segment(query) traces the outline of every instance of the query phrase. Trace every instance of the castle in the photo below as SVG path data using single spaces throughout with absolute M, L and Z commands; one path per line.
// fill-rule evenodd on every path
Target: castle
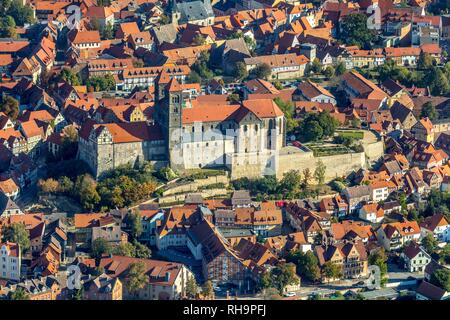
M 272 99 L 248 100 L 235 104 L 225 102 L 201 102 L 189 99 L 183 92 L 184 84 L 180 84 L 176 78 L 163 71 L 156 80 L 154 113 L 151 121 L 145 121 L 114 123 L 97 123 L 91 120 L 87 121 L 80 130 L 78 157 L 87 163 L 97 178 L 106 171 L 125 164 L 134 164 L 147 161 L 168 163 L 175 170 L 210 167 L 226 167 L 231 170 L 235 166 L 255 165 L 261 167 L 261 174 L 268 170 L 268 174 L 275 174 L 272 158 L 285 144 L 285 116 Z

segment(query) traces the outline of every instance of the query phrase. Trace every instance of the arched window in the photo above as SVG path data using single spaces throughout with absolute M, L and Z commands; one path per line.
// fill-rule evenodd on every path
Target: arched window
M 248 126 L 246 125 L 244 125 L 244 132 L 247 132 L 248 130 Z

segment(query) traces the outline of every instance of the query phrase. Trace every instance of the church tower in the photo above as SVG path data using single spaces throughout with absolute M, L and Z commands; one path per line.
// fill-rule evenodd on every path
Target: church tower
M 171 80 L 167 74 L 161 74 L 158 80 L 156 90 L 156 110 L 155 119 L 160 126 L 165 139 L 167 148 L 166 151 L 170 161 L 170 166 L 175 169 L 183 167 L 182 158 L 182 150 L 181 146 L 182 138 L 182 112 L 183 104 L 182 87 L 174 76 Z

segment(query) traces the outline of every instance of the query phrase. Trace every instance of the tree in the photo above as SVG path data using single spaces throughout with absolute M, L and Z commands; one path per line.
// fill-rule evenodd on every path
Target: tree
M 271 74 L 272 71 L 270 66 L 266 63 L 263 63 L 259 65 L 253 70 L 254 75 L 258 78 L 263 79 L 268 79 L 268 78 Z
M 314 172 L 314 177 L 320 185 L 323 185 L 325 180 L 325 177 L 326 167 L 322 161 L 323 160 L 318 160 L 316 168 Z
M 333 77 L 335 73 L 335 71 L 333 67 L 331 66 L 327 66 L 323 71 L 324 76 L 328 78 L 329 79 Z
M 59 190 L 59 182 L 51 178 L 50 178 L 46 180 L 44 180 L 40 179 L 38 182 L 38 188 L 39 188 L 41 192 L 48 194 L 55 193 Z
M 17 35 L 16 30 L 16 24 L 14 20 L 11 16 L 7 15 L 7 16 L 0 17 L 0 37 L 5 38 L 16 38 Z
M 433 67 L 433 58 L 427 53 L 423 51 L 421 51 L 418 61 L 417 66 L 420 69 L 428 69 Z
M 331 261 L 326 261 L 322 267 L 322 274 L 325 278 L 330 279 L 338 279 L 342 277 L 342 268 L 338 265 L 335 263 Z
M 74 188 L 74 190 L 77 195 L 79 199 L 80 204 L 86 209 L 91 210 L 95 208 L 100 201 L 100 197 L 96 189 L 97 184 L 93 178 L 90 175 L 86 174 L 85 175 L 79 176 L 76 181 Z
M 309 168 L 305 168 L 303 171 L 303 187 L 306 188 L 309 186 L 309 181 L 310 181 L 312 177 L 311 170 Z
M 66 160 L 68 159 L 72 159 L 76 157 L 78 149 L 78 133 L 77 128 L 76 130 L 74 126 L 66 126 L 68 127 L 64 128 L 63 133 L 61 140 L 62 145 L 61 146 L 61 154 L 62 158 Z
M 96 259 L 100 259 L 103 255 L 108 255 L 112 252 L 112 248 L 110 243 L 104 238 L 99 237 L 91 242 L 91 256 Z
M 0 112 L 2 112 L 6 114 L 10 119 L 14 121 L 16 120 L 19 113 L 19 103 L 17 100 L 10 96 L 6 95 L 7 96 L 4 96 L 0 103 Z
M 285 287 L 289 285 L 296 284 L 298 283 L 298 279 L 295 273 L 296 268 L 295 264 L 291 263 L 281 263 L 271 270 L 270 273 L 271 282 L 272 286 L 278 289 L 281 295 L 283 292 Z
M 24 223 L 13 223 L 8 226 L 4 226 L 2 229 L 2 234 L 3 242 L 10 242 L 18 244 L 20 249 L 22 253 L 28 251 L 31 245 L 29 233 Z
M 439 261 L 444 264 L 450 264 L 450 244 L 446 244 L 439 254 Z
M 345 64 L 343 62 L 339 62 L 336 66 L 335 71 L 335 75 L 338 76 L 339 76 L 345 73 L 346 69 Z
M 295 108 L 293 103 L 290 101 L 285 101 L 278 97 L 273 100 L 284 114 L 286 119 L 286 131 L 289 133 L 293 132 L 298 126 L 298 122 L 294 117 L 294 112 Z
M 440 68 L 434 67 L 436 68 L 431 69 L 428 74 L 427 77 L 427 81 L 429 84 L 432 95 L 440 96 L 441 95 L 445 95 L 449 92 L 450 88 L 449 82 L 447 77 Z
M 69 194 L 73 192 L 74 184 L 67 176 L 63 176 L 58 179 L 58 192 L 65 193 Z
M 236 80 L 240 80 L 244 79 L 248 77 L 248 72 L 245 63 L 241 61 L 238 61 L 235 66 L 234 71 L 234 77 Z
M 214 296 L 214 292 L 212 282 L 209 280 L 207 280 L 204 284 L 203 289 L 202 287 L 202 292 L 205 297 L 209 299 L 212 299 Z
M 228 101 L 232 104 L 238 104 L 240 102 L 240 98 L 239 94 L 231 94 L 227 97 L 227 101 Z
M 61 74 L 61 78 L 68 83 L 73 86 L 79 86 L 81 83 L 80 79 L 78 74 L 74 73 L 71 69 L 65 68 L 63 68 Z
M 290 252 L 287 258 L 287 262 L 293 262 L 296 266 L 297 274 L 309 281 L 315 282 L 320 279 L 320 270 L 317 257 L 310 251 L 304 253 L 298 250 Z
M 203 35 L 199 34 L 197 34 L 193 39 L 193 44 L 196 45 L 205 45 L 206 43 L 206 39 Z
M 135 249 L 132 243 L 126 242 L 128 243 L 121 243 L 117 246 L 114 248 L 113 253 L 114 255 L 130 257 L 135 257 Z
M 30 300 L 30 296 L 27 291 L 23 288 L 22 287 L 18 287 L 15 291 L 11 293 L 10 298 L 10 300 Z
M 113 26 L 109 21 L 104 27 L 102 30 L 102 37 L 105 39 L 114 39 L 114 28 Z
M 193 70 L 192 69 L 187 78 L 187 82 L 190 83 L 200 83 L 202 82 L 202 78 L 200 76 L 196 71 Z
M 431 283 L 447 291 L 450 291 L 450 270 L 446 268 L 442 268 L 437 270 L 432 273 L 430 280 Z
M 293 199 L 299 191 L 301 183 L 301 176 L 299 171 L 295 170 L 291 170 L 283 174 L 283 177 L 280 182 L 280 188 L 283 193 L 284 197 Z
M 136 241 L 133 242 L 133 243 L 135 251 L 135 257 L 138 258 L 146 259 L 150 258 L 152 254 L 151 250 L 147 246 Z
M 434 238 L 433 234 L 429 233 L 422 239 L 422 245 L 427 252 L 427 253 L 432 254 L 436 249 L 438 245 L 438 243 L 436 239 Z
M 319 59 L 317 58 L 315 58 L 312 63 L 311 67 L 311 71 L 316 74 L 322 72 L 322 65 Z
M 196 297 L 198 291 L 198 287 L 195 279 L 193 276 L 189 276 L 186 282 L 186 293 L 187 297 L 192 299 Z
M 310 122 L 306 125 L 302 124 L 303 137 L 304 137 L 306 141 L 317 141 L 321 139 L 323 135 L 323 130 L 318 121 L 308 121 Z
M 13 0 L 10 5 L 8 9 L 7 14 L 13 18 L 16 24 L 16 25 L 23 26 L 27 23 L 32 23 L 35 21 L 34 16 L 33 10 L 30 6 L 26 5 L 23 5 L 21 1 L 17 0 Z
M 375 265 L 379 267 L 380 268 L 380 272 L 382 277 L 387 274 L 387 257 L 386 257 L 384 249 L 381 249 L 376 251 L 369 255 L 369 265 Z
M 197 60 L 192 66 L 192 70 L 194 70 L 201 78 L 201 80 L 208 81 L 213 78 L 214 75 L 209 66 L 210 64 L 210 54 L 206 51 L 202 51 L 199 56 Z
M 356 45 L 360 47 L 360 48 L 369 49 L 371 48 L 371 43 L 375 38 L 375 32 L 368 28 L 367 20 L 367 16 L 362 13 L 353 13 L 344 17 L 341 27 L 341 31 L 339 37 L 345 44 L 350 45 Z
M 141 215 L 138 209 L 128 215 L 128 221 L 130 228 L 130 232 L 133 239 L 137 239 L 142 233 L 143 232 L 142 219 Z
M 129 292 L 135 294 L 140 290 L 144 288 L 149 281 L 149 279 L 147 275 L 146 276 L 145 264 L 142 262 L 138 262 L 134 263 L 131 263 L 129 269 L 127 276 L 127 278 L 126 287 Z
M 427 117 L 432 121 L 433 121 L 438 118 L 438 113 L 434 105 L 430 102 L 426 102 L 422 107 L 421 113 L 420 114 L 420 118 L 424 118 Z
M 107 75 L 99 76 L 95 76 L 88 78 L 86 82 L 86 86 L 92 91 L 106 91 L 113 90 L 115 87 L 115 81 L 113 75 L 109 74 L 105 74 Z

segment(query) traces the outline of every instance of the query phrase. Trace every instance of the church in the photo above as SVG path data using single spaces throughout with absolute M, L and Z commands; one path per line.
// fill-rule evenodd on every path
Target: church
M 184 84 L 162 71 L 156 80 L 154 112 L 150 121 L 123 123 L 96 123 L 90 119 L 80 129 L 79 150 L 79 158 L 86 162 L 97 177 L 106 171 L 125 164 L 134 164 L 145 161 L 158 162 L 170 165 L 175 170 L 199 168 L 226 168 L 230 170 L 237 165 L 258 165 L 270 167 L 272 158 L 285 144 L 285 119 L 283 113 L 272 99 L 245 100 L 241 103 L 230 103 L 224 100 L 217 102 L 191 100 L 184 89 Z

